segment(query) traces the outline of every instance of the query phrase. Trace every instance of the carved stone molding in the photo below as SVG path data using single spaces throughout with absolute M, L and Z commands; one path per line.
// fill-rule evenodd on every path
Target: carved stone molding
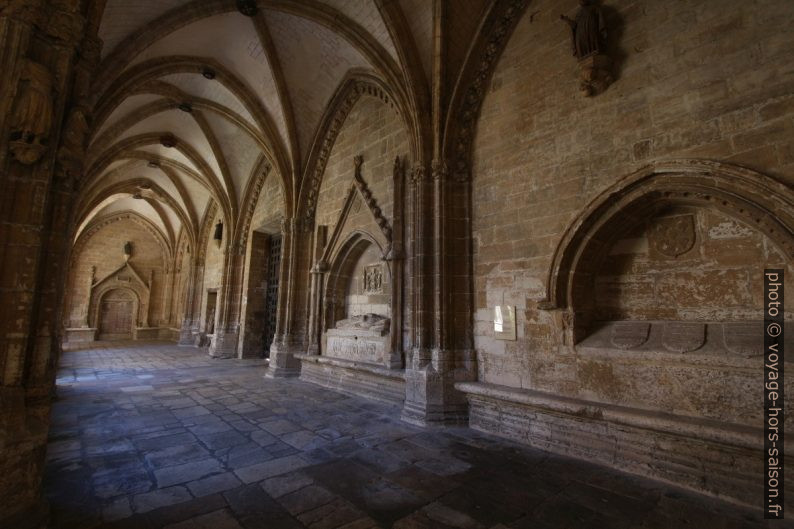
M 592 315 L 587 308 L 592 286 L 588 281 L 594 272 L 592 265 L 601 261 L 602 253 L 609 247 L 609 242 L 620 236 L 633 219 L 646 218 L 667 207 L 678 205 L 696 206 L 718 210 L 751 226 L 775 243 L 789 259 L 794 258 L 794 194 L 787 185 L 769 176 L 741 167 L 719 162 L 699 160 L 673 160 L 653 164 L 621 179 L 598 195 L 567 228 L 555 252 L 548 278 L 546 299 L 537 305 L 543 310 L 571 309 L 584 316 L 576 320 L 576 341 L 583 339 Z M 670 217 L 651 237 L 651 250 L 672 258 L 689 251 L 695 242 L 694 224 L 684 215 Z M 698 330 L 681 327 L 670 331 L 671 347 L 682 352 L 698 347 Z
M 412 185 L 417 185 L 421 183 L 425 180 L 426 176 L 426 172 L 425 168 L 422 164 L 418 163 L 412 167 L 410 175 L 410 180 Z
M 238 232 L 237 245 L 246 248 L 250 226 L 262 188 L 263 188 L 266 180 L 272 169 L 272 166 L 266 162 L 259 172 L 258 171 L 253 181 L 249 183 L 249 189 L 245 196 L 247 201 L 241 210 L 242 214 L 238 226 Z
M 528 4 L 528 0 L 504 0 L 496 4 L 485 23 L 479 46 L 469 60 L 461 77 L 461 82 L 456 88 L 456 96 L 450 114 L 457 122 L 453 125 L 450 140 L 451 151 L 450 155 L 454 161 L 450 170 L 454 182 L 464 183 L 470 180 L 471 147 L 475 135 L 477 121 L 489 80 L 495 69 L 500 55 L 512 31 Z
M 387 240 L 391 243 L 392 235 L 392 229 L 387 219 L 383 216 L 382 211 L 361 175 L 361 166 L 363 162 L 363 157 L 359 155 L 354 158 L 355 168 L 354 183 L 364 201 Z
M 308 224 L 313 225 L 319 191 L 325 169 L 336 139 L 350 113 L 358 100 L 364 95 L 377 98 L 394 110 L 398 112 L 393 100 L 384 87 L 378 85 L 375 81 L 361 78 L 352 78 L 344 82 L 333 98 L 322 120 L 318 135 L 312 148 L 312 153 L 308 167 L 313 167 L 308 180 L 305 184 L 307 189 L 303 211 L 303 217 Z
M 206 248 L 210 232 L 213 228 L 218 211 L 218 206 L 216 201 L 212 200 L 207 209 L 203 218 L 197 242 L 197 246 L 196 257 L 203 262 L 206 255 Z
M 448 175 L 448 168 L 446 162 L 443 160 L 434 159 L 431 164 L 431 169 L 432 177 L 434 181 L 440 181 L 444 182 Z

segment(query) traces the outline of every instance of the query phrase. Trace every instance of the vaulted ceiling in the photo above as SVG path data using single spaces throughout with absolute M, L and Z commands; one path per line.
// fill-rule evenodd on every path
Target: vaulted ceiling
M 80 230 L 97 217 L 127 209 L 151 219 L 175 248 L 180 233 L 196 243 L 203 217 L 214 200 L 225 223 L 233 230 L 251 197 L 250 188 L 266 173 L 280 181 L 285 199 L 284 210 L 294 212 L 313 152 L 320 148 L 328 107 L 347 80 L 360 74 L 377 79 L 389 90 L 403 114 L 415 116 L 426 114 L 433 53 L 433 1 L 427 0 L 273 0 L 267 1 L 201 0 L 107 0 L 99 34 L 104 43 L 101 62 L 92 91 L 93 122 L 78 213 Z M 473 37 L 488 0 L 468 0 L 466 9 L 456 10 L 455 32 L 450 32 L 462 51 L 448 56 L 451 62 L 463 63 L 467 41 Z

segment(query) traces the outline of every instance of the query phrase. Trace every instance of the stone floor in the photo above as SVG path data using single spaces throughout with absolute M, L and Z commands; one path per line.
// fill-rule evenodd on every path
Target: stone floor
M 301 381 L 264 379 L 262 360 L 212 360 L 201 350 L 164 344 L 97 344 L 63 354 L 48 449 L 45 490 L 52 507 L 53 529 L 107 527 L 195 529 L 258 528 L 514 528 L 539 529 L 562 528 L 672 528 L 724 529 L 765 527 L 759 514 L 645 479 L 641 479 L 583 462 L 534 450 L 466 429 L 423 429 L 400 422 L 398 409 L 331 391 Z

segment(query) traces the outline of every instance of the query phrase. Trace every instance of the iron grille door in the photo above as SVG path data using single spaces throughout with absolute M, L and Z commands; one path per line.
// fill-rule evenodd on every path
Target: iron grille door
M 267 263 L 267 284 L 265 306 L 265 315 L 264 338 L 263 342 L 264 350 L 263 357 L 269 357 L 270 347 L 273 341 L 276 327 L 279 278 L 279 274 L 281 255 L 281 247 L 282 237 L 279 235 L 272 235 L 269 241 L 269 249 Z

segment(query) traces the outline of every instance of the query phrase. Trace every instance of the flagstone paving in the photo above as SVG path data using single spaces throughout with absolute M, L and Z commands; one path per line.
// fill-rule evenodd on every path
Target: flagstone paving
M 264 379 L 264 360 L 214 360 L 204 350 L 159 343 L 98 343 L 63 353 L 58 376 L 44 487 L 51 506 L 53 529 L 109 527 L 144 529 L 166 527 L 170 529 L 394 528 L 547 529 L 555 528 L 746 529 L 766 527 L 759 513 L 666 485 L 515 444 L 465 428 L 424 429 L 401 422 L 396 407 L 340 393 L 294 379 Z

